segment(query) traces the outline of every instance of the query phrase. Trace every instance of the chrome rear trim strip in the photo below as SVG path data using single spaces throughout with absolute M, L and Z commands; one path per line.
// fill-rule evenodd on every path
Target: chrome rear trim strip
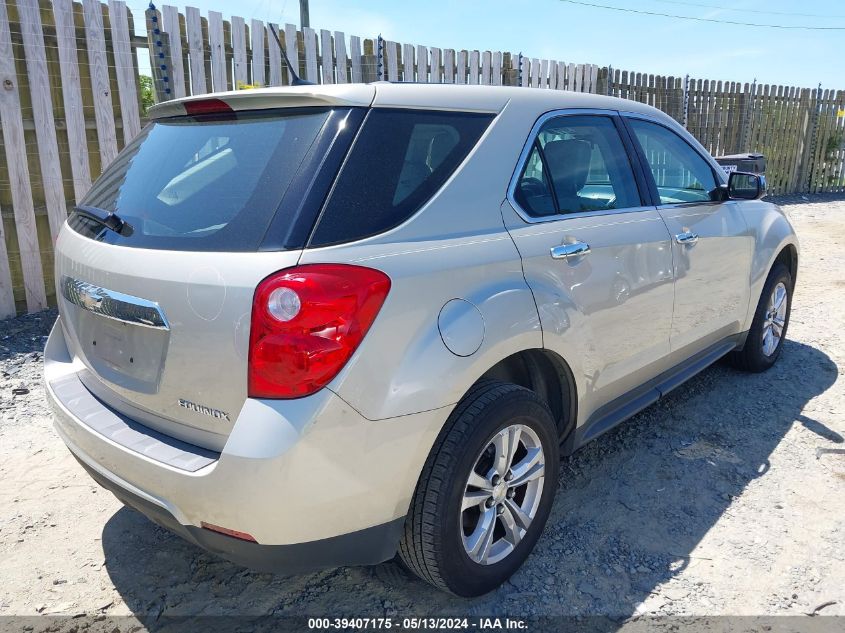
M 104 317 L 143 327 L 166 330 L 170 329 L 163 312 L 157 303 L 137 297 L 110 290 L 66 276 L 62 276 L 60 285 L 62 294 L 66 300 L 80 308 Z

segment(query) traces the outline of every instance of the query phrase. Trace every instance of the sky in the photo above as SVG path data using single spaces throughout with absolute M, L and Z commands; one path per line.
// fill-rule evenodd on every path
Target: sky
M 845 3 L 841 0 L 765 0 L 584 0 L 584 4 L 559 0 L 533 0 L 529 2 L 492 0 L 309 0 L 311 26 L 370 38 L 380 34 L 387 40 L 445 48 L 521 52 L 526 56 L 578 63 L 592 63 L 624 70 L 707 79 L 789 85 L 845 89 Z M 199 7 L 204 15 L 209 8 L 238 16 L 299 25 L 299 0 L 187 0 L 188 4 Z M 758 27 L 635 13 L 630 10 L 669 14 L 702 19 L 786 26 L 835 27 L 841 30 L 806 30 Z M 128 3 L 133 10 L 145 7 L 136 0 Z M 628 9 L 620 11 L 585 4 Z

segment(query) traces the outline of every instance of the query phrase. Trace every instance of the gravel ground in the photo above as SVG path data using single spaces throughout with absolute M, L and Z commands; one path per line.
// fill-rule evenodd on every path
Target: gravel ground
M 94 623 L 93 615 L 128 615 L 152 629 L 160 615 L 283 614 L 324 616 L 447 615 L 602 615 L 622 624 L 640 615 L 845 615 L 845 406 L 845 302 L 845 198 L 826 196 L 780 198 L 796 226 L 803 250 L 787 346 L 776 368 L 762 375 L 744 375 L 718 363 L 666 398 L 563 462 L 557 499 L 544 535 L 526 565 L 501 589 L 475 600 L 461 600 L 435 591 L 390 562 L 373 568 L 346 568 L 296 577 L 252 573 L 204 553 L 122 506 L 82 471 L 53 431 L 41 384 L 42 348 L 56 313 L 48 312 L 0 322 L 0 556 L 3 570 L 0 588 L 0 615 L 88 614 L 74 621 L 79 631 Z

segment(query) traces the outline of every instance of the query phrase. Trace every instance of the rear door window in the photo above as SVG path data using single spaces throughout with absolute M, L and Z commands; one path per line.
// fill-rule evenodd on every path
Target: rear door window
M 119 156 L 98 180 L 80 205 L 115 213 L 132 227 L 131 234 L 120 235 L 79 214 L 71 216 L 71 227 L 90 237 L 131 247 L 178 250 L 256 251 L 295 174 L 306 166 L 304 162 L 331 113 L 328 109 L 308 109 L 243 112 L 159 120 L 150 125 Z
M 471 113 L 413 110 L 373 109 L 368 115 L 329 197 L 310 242 L 312 247 L 352 241 L 384 232 L 402 223 L 423 206 L 442 186 L 474 147 L 494 115 Z

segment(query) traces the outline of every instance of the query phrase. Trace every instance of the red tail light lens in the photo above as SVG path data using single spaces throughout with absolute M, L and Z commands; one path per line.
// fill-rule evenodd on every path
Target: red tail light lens
M 333 379 L 354 353 L 375 319 L 390 289 L 390 279 L 382 272 L 369 268 L 340 264 L 316 264 L 300 266 L 273 274 L 260 283 L 254 295 L 250 337 L 248 387 L 250 398 L 297 398 L 315 393 Z

